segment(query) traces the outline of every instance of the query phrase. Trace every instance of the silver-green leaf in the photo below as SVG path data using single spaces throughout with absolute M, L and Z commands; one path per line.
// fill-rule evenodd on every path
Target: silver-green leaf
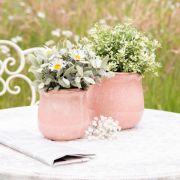
M 84 77 L 85 82 L 87 82 L 89 84 L 95 84 L 95 83 L 94 79 L 93 79 L 89 77 Z
M 76 68 L 78 73 L 82 78 L 83 74 L 83 68 L 81 66 L 77 65 Z
M 80 77 L 76 77 L 75 79 L 76 87 L 81 88 L 81 82 L 80 84 L 81 78 Z

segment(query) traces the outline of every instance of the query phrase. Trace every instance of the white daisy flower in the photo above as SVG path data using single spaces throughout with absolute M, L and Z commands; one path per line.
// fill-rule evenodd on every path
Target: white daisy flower
M 71 58 L 73 58 L 75 60 L 79 61 L 84 60 L 85 56 L 86 56 L 83 50 L 73 50 L 71 54 Z
M 64 9 L 60 9 L 58 12 L 58 14 L 64 15 L 66 12 Z
M 66 64 L 62 59 L 59 59 L 52 61 L 49 65 L 50 70 L 53 71 L 59 71 L 65 67 L 66 65 Z
M 101 19 L 100 18 L 99 23 L 103 25 L 105 24 L 106 26 L 107 23 L 105 19 Z
M 52 31 L 51 30 L 51 35 L 56 37 L 60 37 L 61 30 L 58 28 L 56 29 Z
M 44 19 L 45 17 L 45 13 L 40 11 L 38 13 L 37 11 L 37 16 L 40 18 Z
M 11 42 L 12 41 L 15 43 L 22 42 L 23 38 L 21 36 L 18 36 L 11 38 Z
M 13 21 L 15 19 L 14 16 L 10 15 L 9 17 L 8 15 L 8 20 L 11 21 Z
M 25 2 L 22 1 L 19 3 L 21 7 L 24 7 L 26 5 Z
M 26 14 L 31 14 L 32 12 L 32 10 L 29 6 L 25 11 Z
M 63 35 L 68 38 L 72 37 L 73 33 L 71 31 L 65 30 L 63 32 L 62 30 L 62 35 Z

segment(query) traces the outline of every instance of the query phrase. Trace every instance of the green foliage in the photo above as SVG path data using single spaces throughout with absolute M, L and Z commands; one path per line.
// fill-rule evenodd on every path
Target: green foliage
M 66 42 L 67 47 L 59 49 L 59 48 L 55 46 L 52 48 L 45 47 L 44 49 L 36 51 L 34 54 L 30 54 L 28 58 L 32 64 L 30 70 L 30 71 L 34 73 L 36 79 L 33 84 L 39 89 L 44 89 L 45 91 L 54 90 L 74 88 L 86 89 L 89 85 L 94 84 L 100 80 L 101 78 L 110 77 L 112 73 L 108 72 L 107 66 L 105 65 L 103 60 L 100 59 L 100 57 L 96 56 L 94 52 L 86 46 L 80 44 L 74 45 L 69 41 Z
M 142 33 L 135 28 L 128 24 L 122 25 L 116 25 L 115 27 L 111 27 L 106 25 L 96 25 L 89 31 L 89 35 L 90 43 L 93 48 L 97 54 L 102 57 L 108 56 L 110 60 L 109 63 L 110 69 L 115 72 L 133 72 L 143 74 L 146 72 L 151 72 L 155 74 L 157 69 L 160 65 L 155 61 L 156 57 L 155 52 L 160 45 L 157 40 L 152 40 L 147 37 Z

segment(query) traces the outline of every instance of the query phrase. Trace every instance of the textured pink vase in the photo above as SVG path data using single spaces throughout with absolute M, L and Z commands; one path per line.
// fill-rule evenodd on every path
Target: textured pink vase
M 52 91 L 46 92 L 41 91 L 40 96 L 40 102 L 38 111 L 39 127 L 40 130 L 43 135 L 47 138 L 53 140 L 70 140 L 80 138 L 84 136 L 85 131 L 89 125 L 90 121 L 87 107 L 86 92 L 88 91 L 84 91 L 76 89 L 71 89 L 69 90 Z
M 90 110 L 91 114 L 91 120 L 93 116 L 98 116 L 102 115 L 106 116 L 110 116 L 119 121 L 119 124 L 123 130 L 124 129 L 133 128 L 140 120 L 142 116 L 144 109 L 144 101 L 142 85 L 142 77 L 139 75 L 135 73 L 115 73 L 117 74 L 113 77 L 109 79 L 103 80 L 100 84 L 94 85 L 89 88 L 87 96 L 88 98 L 88 106 Z

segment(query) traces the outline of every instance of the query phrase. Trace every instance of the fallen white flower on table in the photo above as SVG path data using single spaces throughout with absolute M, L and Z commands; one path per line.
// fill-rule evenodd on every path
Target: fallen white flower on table
M 89 139 L 108 139 L 117 137 L 117 136 L 120 130 L 121 132 L 121 127 L 119 125 L 118 121 L 115 121 L 112 117 L 108 117 L 100 116 L 100 118 L 95 117 L 90 126 L 87 130 L 85 136 L 86 137 Z

